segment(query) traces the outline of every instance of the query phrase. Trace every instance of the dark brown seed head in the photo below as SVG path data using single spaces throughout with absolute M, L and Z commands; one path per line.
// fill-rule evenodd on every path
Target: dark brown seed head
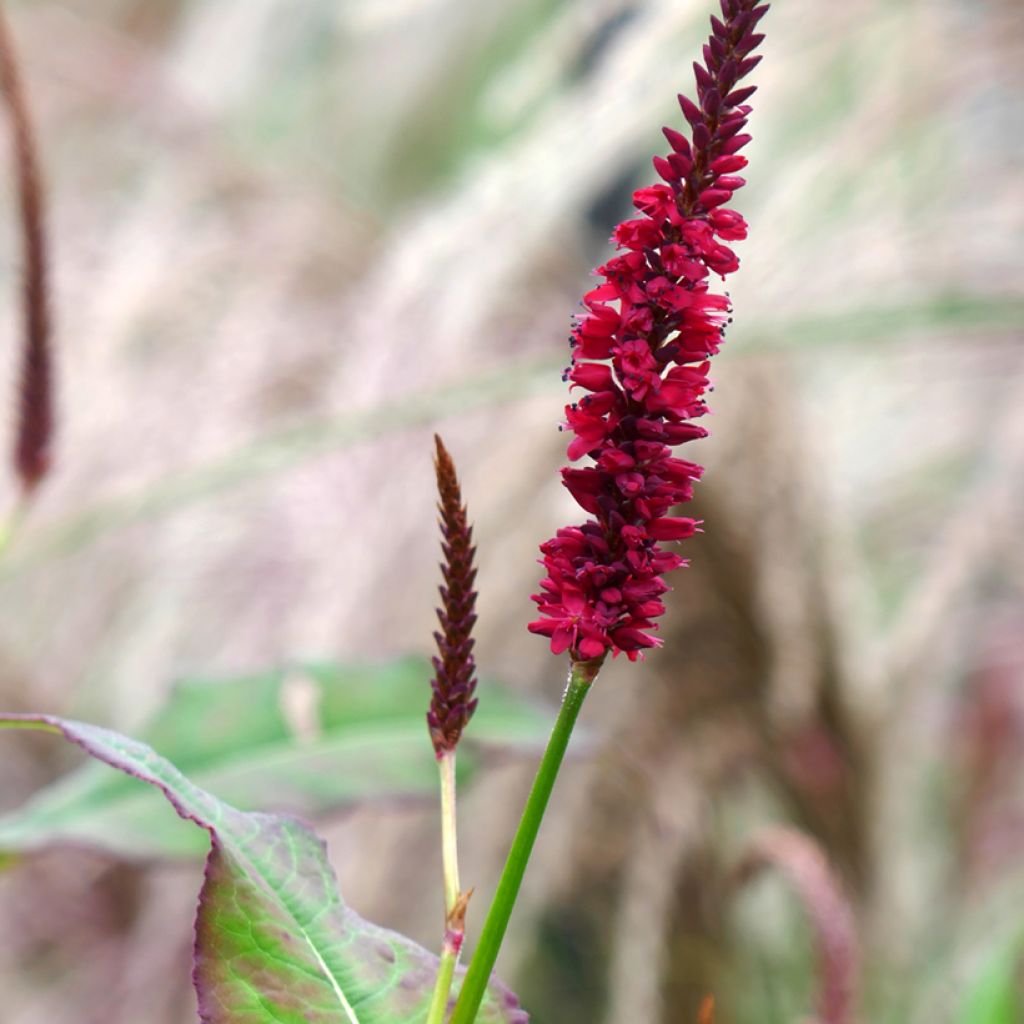
M 444 583 L 440 586 L 441 607 L 437 609 L 440 630 L 434 634 L 439 654 L 432 659 L 435 675 L 431 682 L 432 696 L 427 722 L 437 756 L 454 749 L 477 704 L 474 694 L 476 683 L 471 631 L 476 620 L 474 608 L 476 602 L 474 557 L 475 549 L 472 545 L 472 529 L 469 525 L 454 464 L 439 436 L 435 435 L 436 450 L 435 463 L 439 496 L 439 511 L 444 561 L 440 564 Z

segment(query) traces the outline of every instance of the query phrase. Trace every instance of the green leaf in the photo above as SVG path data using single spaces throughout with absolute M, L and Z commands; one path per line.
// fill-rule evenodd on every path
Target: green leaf
M 405 1024 L 422 1024 L 428 1009 L 437 959 L 404 936 L 367 923 L 341 901 L 322 841 L 300 822 L 283 816 L 241 812 L 190 782 L 180 771 L 146 745 L 105 729 L 50 716 L 0 716 L 0 727 L 43 730 L 63 736 L 96 759 L 160 790 L 182 819 L 204 829 L 212 840 L 197 912 L 194 979 L 203 1024 Z M 513 995 L 493 980 L 479 1021 L 483 1024 L 522 1024 L 528 1019 Z
M 411 658 L 380 665 L 340 665 L 320 663 L 220 681 L 190 680 L 178 684 L 170 700 L 143 733 L 143 740 L 190 775 L 199 786 L 243 810 L 289 811 L 310 818 L 366 800 L 435 796 L 438 777 L 424 719 L 429 694 L 430 665 L 424 660 Z M 16 813 L 0 818 L 0 854 L 27 852 L 58 843 L 85 844 L 131 858 L 202 856 L 206 850 L 205 837 L 167 813 L 158 795 L 130 778 L 109 773 L 100 765 L 88 764 L 48 787 Z M 470 780 L 490 748 L 541 750 L 551 717 L 485 681 L 486 694 L 460 747 L 460 781 Z

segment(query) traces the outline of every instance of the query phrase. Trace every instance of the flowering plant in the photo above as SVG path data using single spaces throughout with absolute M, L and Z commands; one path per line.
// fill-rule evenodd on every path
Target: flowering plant
M 753 0 L 723 0 L 695 74 L 695 98 L 678 97 L 686 129 L 664 128 L 670 152 L 652 160 L 661 182 L 638 189 L 632 198 L 639 215 L 614 228 L 617 254 L 596 270 L 601 282 L 587 293 L 570 337 L 571 363 L 563 379 L 583 395 L 565 407 L 569 465 L 561 479 L 587 518 L 540 545 L 545 577 L 535 598 L 540 616 L 528 628 L 548 639 L 552 653 L 569 655 L 569 684 L 468 969 L 460 969 L 471 890 L 462 889 L 457 855 L 456 758 L 463 734 L 471 725 L 485 737 L 486 687 L 478 685 L 472 635 L 477 595 L 472 530 L 452 456 L 436 437 L 436 466 L 443 551 L 441 601 L 426 726 L 440 781 L 445 920 L 438 958 L 407 938 L 362 920 L 341 899 L 321 840 L 295 817 L 238 808 L 198 784 L 147 744 L 86 724 L 48 715 L 5 715 L 0 726 L 52 732 L 162 794 L 181 818 L 207 834 L 209 850 L 196 919 L 193 979 L 203 1024 L 470 1024 L 474 1021 L 517 1024 L 528 1019 L 518 1000 L 492 973 L 561 763 L 585 698 L 609 653 L 636 661 L 658 644 L 657 621 L 664 613 L 665 575 L 686 563 L 672 545 L 697 533 L 699 522 L 675 511 L 690 500 L 703 468 L 674 454 L 679 445 L 701 438 L 710 359 L 720 350 L 730 312 L 729 298 L 712 283 L 739 269 L 731 244 L 746 237 L 747 224 L 728 204 L 741 185 L 752 87 L 742 84 L 758 62 L 759 24 L 768 7 Z M 0 17 L 0 64 L 15 137 L 26 268 L 23 373 L 15 465 L 24 502 L 34 494 L 50 467 L 52 376 L 40 180 L 27 109 L 5 24 Z M 31 849 L 42 822 L 61 818 L 43 801 L 26 815 L 0 824 L 0 844 L 10 849 Z M 838 1023 L 847 1008 L 847 982 L 829 989 L 825 1018 Z M 833 898 L 825 871 L 801 850 L 819 892 Z M 285 692 L 283 679 L 265 682 L 266 696 L 275 701 Z M 384 679 L 362 670 L 380 691 L 371 699 L 383 702 Z M 426 679 L 417 679 L 416 701 L 425 701 Z M 713 1003 L 706 1000 L 701 1021 L 710 1023 Z M 400 753 L 394 745 L 386 752 L 394 767 Z M 202 767 L 197 740 L 189 756 Z M 833 945 L 847 949 L 846 930 Z

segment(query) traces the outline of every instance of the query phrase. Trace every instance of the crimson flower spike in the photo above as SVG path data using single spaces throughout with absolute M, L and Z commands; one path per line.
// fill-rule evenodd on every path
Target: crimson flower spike
M 432 659 L 435 675 L 431 682 L 432 698 L 427 720 L 436 755 L 440 758 L 446 753 L 454 750 L 477 705 L 473 696 L 476 685 L 472 632 L 477 617 L 474 610 L 477 595 L 474 586 L 476 571 L 473 564 L 475 549 L 472 545 L 472 527 L 468 525 L 467 515 L 453 461 L 439 436 L 435 435 L 436 450 L 435 465 L 439 495 L 439 510 L 444 560 L 441 566 L 444 582 L 439 588 L 442 605 L 437 611 L 441 631 L 433 633 L 439 653 Z
M 46 475 L 50 465 L 53 429 L 52 382 L 48 288 L 47 248 L 43 212 L 43 191 L 30 115 L 11 36 L 4 13 L 0 7 L 0 84 L 8 109 L 13 140 L 24 258 L 23 308 L 24 336 L 17 432 L 14 450 L 14 465 L 24 496 L 29 495 Z
M 563 528 L 540 548 L 547 575 L 534 599 L 541 615 L 528 629 L 549 638 L 553 653 L 568 651 L 574 661 L 591 661 L 623 652 L 633 661 L 662 642 L 651 634 L 664 610 L 665 574 L 686 562 L 661 544 L 691 537 L 701 525 L 693 518 L 669 515 L 673 507 L 690 499 L 703 467 L 673 456 L 672 447 L 708 434 L 695 421 L 706 412 L 709 358 L 719 351 L 730 312 L 729 296 L 711 291 L 710 275 L 724 277 L 738 269 L 738 259 L 727 243 L 746 238 L 747 226 L 740 214 L 725 207 L 745 179 L 736 175 L 748 162 L 739 153 L 751 139 L 744 129 L 754 88 L 738 84 L 762 59 L 751 54 L 764 38 L 754 30 L 769 6 L 752 0 L 721 0 L 723 20 L 713 17 L 703 63 L 695 63 L 696 102 L 680 94 L 679 102 L 689 130 L 663 129 L 672 152 L 653 158 L 654 168 L 664 181 L 634 192 L 634 204 L 643 216 L 618 225 L 612 239 L 621 253 L 595 271 L 604 281 L 586 294 L 570 339 L 572 361 L 563 378 L 587 394 L 566 407 L 566 427 L 574 435 L 567 449 L 571 463 L 587 455 L 594 464 L 562 469 L 563 483 L 589 517 L 582 525 Z

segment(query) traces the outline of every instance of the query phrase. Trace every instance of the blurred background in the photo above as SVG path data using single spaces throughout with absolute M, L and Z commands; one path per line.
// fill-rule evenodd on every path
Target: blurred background
M 441 431 L 460 468 L 479 545 L 481 670 L 554 708 L 565 668 L 528 632 L 537 544 L 579 514 L 557 481 L 567 322 L 636 186 L 647 183 L 707 28 L 706 0 L 10 0 L 7 7 L 36 121 L 50 199 L 60 423 L 56 469 L 0 567 L 0 706 L 64 714 L 134 731 L 162 705 L 176 677 L 251 672 L 304 657 L 378 658 L 429 652 L 438 572 L 430 434 Z M 562 776 L 499 968 L 539 1024 L 693 1022 L 704 993 L 716 993 L 720 1024 L 795 1024 L 814 1009 L 814 950 L 799 904 L 771 877 L 737 891 L 730 872 L 760 827 L 788 823 L 816 839 L 837 869 L 852 901 L 862 945 L 861 1019 L 882 1023 L 1017 1024 L 1024 920 L 1024 134 L 1024 10 L 1017 0 L 779 0 L 766 21 L 746 188 L 736 202 L 752 225 L 731 290 L 737 319 L 715 370 L 713 437 L 690 454 L 709 467 L 695 504 L 707 531 L 686 546 L 693 567 L 676 575 L 661 649 L 642 664 L 607 667 L 584 712 L 592 742 Z M 96 852 L 55 848 L 0 874 L 0 1019 L 6 1024 L 181 1024 L 196 1018 L 188 971 L 198 863 L 125 863 Z M 362 808 L 322 822 L 346 898 L 361 914 L 437 946 L 435 808 L 429 802 Z M 478 930 L 533 770 L 527 761 L 494 767 L 466 795 L 462 812 L 464 881 L 478 887 L 468 927 Z M 50 740 L 10 735 L 0 740 L 0 810 L 10 810 L 80 760 Z M 0 224 L 0 380 L 13 395 L 20 260 L 7 138 Z

